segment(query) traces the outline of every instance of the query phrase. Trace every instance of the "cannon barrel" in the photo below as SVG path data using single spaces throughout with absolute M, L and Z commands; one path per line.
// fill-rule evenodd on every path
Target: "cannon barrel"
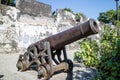
M 74 27 L 59 33 L 48 37 L 31 45 L 28 47 L 28 50 L 32 50 L 34 45 L 36 47 L 40 50 L 43 50 L 43 44 L 46 40 L 47 41 L 51 44 L 50 45 L 52 51 L 55 50 L 59 49 L 65 46 L 66 45 L 76 41 L 82 38 L 84 38 L 90 35 L 95 34 L 99 32 L 99 28 L 96 21 L 92 19 L 91 19 L 86 22 Z

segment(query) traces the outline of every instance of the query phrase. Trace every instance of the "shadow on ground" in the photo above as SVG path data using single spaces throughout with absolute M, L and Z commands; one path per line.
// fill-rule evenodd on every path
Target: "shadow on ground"
M 84 68 L 83 66 L 82 68 L 80 64 L 74 64 L 74 68 L 73 72 L 69 73 L 67 73 L 67 75 L 66 80 L 91 80 L 93 77 L 94 79 L 94 77 L 97 72 L 97 70 L 93 68 L 89 68 L 84 66 Z

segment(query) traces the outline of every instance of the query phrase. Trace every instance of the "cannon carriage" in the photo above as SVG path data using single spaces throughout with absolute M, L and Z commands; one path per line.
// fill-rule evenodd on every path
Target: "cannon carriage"
M 46 80 L 50 78 L 54 73 L 59 71 L 72 72 L 73 68 L 73 64 L 72 61 L 67 58 L 67 56 L 65 46 L 80 39 L 87 37 L 87 36 L 95 34 L 99 32 L 99 28 L 96 21 L 92 19 L 91 19 L 87 21 L 86 22 L 74 27 L 59 33 L 48 37 L 44 39 L 39 41 L 32 44 L 28 47 L 26 52 L 22 55 L 20 55 L 18 60 L 17 65 L 18 70 L 23 71 L 30 69 L 34 69 L 38 71 L 38 78 L 41 78 L 42 80 Z M 63 55 L 63 56 L 61 59 L 61 55 Z M 54 61 L 54 65 L 53 63 Z

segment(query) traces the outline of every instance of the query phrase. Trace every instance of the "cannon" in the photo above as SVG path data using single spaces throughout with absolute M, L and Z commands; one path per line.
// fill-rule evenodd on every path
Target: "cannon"
M 38 78 L 40 78 L 42 80 L 48 80 L 51 76 L 57 72 L 61 71 L 68 72 L 72 72 L 73 68 L 73 62 L 69 59 L 67 57 L 66 50 L 65 46 L 80 39 L 87 37 L 87 36 L 95 34 L 99 32 L 99 28 L 96 21 L 92 19 L 91 19 L 87 21 L 74 27 L 59 33 L 48 37 L 32 44 L 28 47 L 26 52 L 24 54 L 20 54 L 19 58 L 16 65 L 18 69 L 18 70 L 23 71 L 30 70 L 28 69 L 33 69 L 37 71 L 38 73 Z

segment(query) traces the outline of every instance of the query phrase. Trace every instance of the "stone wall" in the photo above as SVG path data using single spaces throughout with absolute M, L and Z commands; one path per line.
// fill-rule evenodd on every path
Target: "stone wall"
M 0 4 L 0 13 L 4 14 L 5 15 L 7 8 L 7 6 L 2 4 Z
M 0 25 L 0 53 L 6 53 L 15 52 L 17 49 L 17 44 L 16 39 L 17 39 L 16 35 L 16 31 L 15 27 L 9 26 L 11 27 L 8 27 L 4 25 Z
M 36 16 L 31 16 L 27 14 L 20 14 L 20 10 L 15 8 L 16 7 L 10 7 L 10 6 L 7 8 L 6 15 L 0 15 L 0 53 L 12 53 L 18 51 L 22 51 L 26 50 L 27 47 L 31 44 L 37 41 L 45 38 L 52 35 L 65 30 L 70 28 L 76 25 L 75 16 L 75 15 L 69 12 L 67 12 L 62 10 L 58 10 L 56 11 L 56 15 L 55 17 L 51 17 L 41 16 L 42 17 Z M 66 45 L 67 49 L 75 49 L 79 48 L 79 44 L 75 43 L 73 43 L 67 46 Z
M 38 2 L 35 0 L 17 0 L 16 3 L 16 7 L 22 12 L 20 13 L 32 15 L 33 16 L 51 16 L 51 5 L 46 4 L 39 2 Z
M 17 31 L 17 37 L 18 47 L 21 47 L 26 48 L 31 44 L 38 41 L 39 40 L 43 39 L 55 33 L 56 31 L 55 27 L 51 28 L 49 27 L 51 26 L 47 27 L 49 26 L 44 26 L 40 25 L 42 26 L 38 26 L 26 25 L 24 24 L 20 26 L 16 26 L 17 29 L 16 33 Z

